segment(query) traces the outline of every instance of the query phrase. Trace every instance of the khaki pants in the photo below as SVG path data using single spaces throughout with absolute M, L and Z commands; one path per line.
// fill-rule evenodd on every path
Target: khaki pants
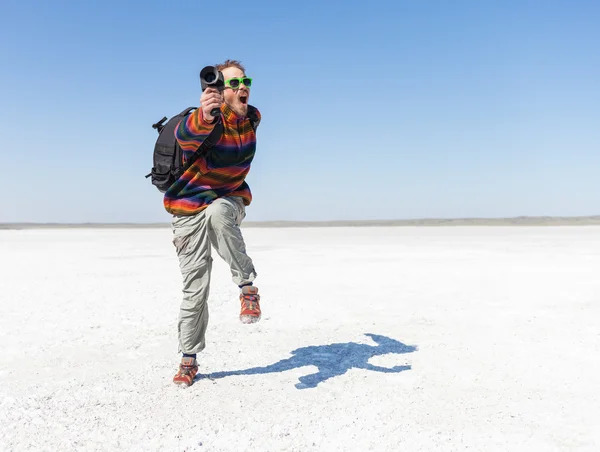
M 212 263 L 211 245 L 230 266 L 233 282 L 239 286 L 252 281 L 257 277 L 251 258 L 246 254 L 245 244 L 239 227 L 245 216 L 245 207 L 240 197 L 227 197 L 218 199 L 198 214 L 190 216 L 173 216 L 172 226 L 173 234 L 173 243 L 176 248 L 183 280 L 183 298 L 180 308 L 178 327 L 180 352 L 191 354 L 201 352 L 205 347 L 205 335 L 209 317 L 207 302 L 209 294 Z

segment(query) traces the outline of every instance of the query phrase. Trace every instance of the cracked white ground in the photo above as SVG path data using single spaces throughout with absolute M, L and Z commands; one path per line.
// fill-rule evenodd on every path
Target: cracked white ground
M 176 323 L 181 292 L 179 271 L 169 229 L 63 229 L 0 231 L 0 451 L 36 450 L 363 451 L 600 451 L 600 227 L 365 227 L 361 228 L 242 229 L 258 273 L 263 319 L 257 325 L 240 324 L 238 293 L 222 260 L 214 253 L 207 348 L 199 357 L 200 377 L 189 389 L 176 388 L 171 381 L 178 363 Z

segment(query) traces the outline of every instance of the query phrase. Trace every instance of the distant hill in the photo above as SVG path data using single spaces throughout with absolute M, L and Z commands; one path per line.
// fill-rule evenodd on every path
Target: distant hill
M 522 216 L 511 218 L 467 218 L 445 219 L 420 219 L 398 220 L 374 220 L 350 221 L 306 222 L 280 221 L 262 222 L 252 222 L 244 223 L 244 227 L 362 227 L 385 226 L 564 226 L 587 225 L 600 225 L 600 216 L 570 217 L 528 217 Z
M 255 222 L 247 221 L 243 223 L 243 228 L 278 228 L 301 227 L 364 227 L 387 226 L 507 226 L 579 226 L 600 225 L 600 215 L 596 216 L 564 217 L 552 217 L 548 216 L 534 217 L 523 216 L 508 218 L 467 218 L 445 219 L 420 219 L 398 220 L 354 220 L 332 221 L 275 221 Z M 13 229 L 73 228 L 170 228 L 170 223 L 0 223 L 0 230 Z

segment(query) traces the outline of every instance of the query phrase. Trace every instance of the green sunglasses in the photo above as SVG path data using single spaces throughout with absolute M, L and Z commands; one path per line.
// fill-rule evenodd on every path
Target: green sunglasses
M 237 89 L 239 88 L 241 83 L 243 83 L 246 87 L 250 88 L 252 83 L 252 78 L 246 77 L 243 77 L 239 78 L 232 78 L 225 80 L 225 86 L 233 89 Z

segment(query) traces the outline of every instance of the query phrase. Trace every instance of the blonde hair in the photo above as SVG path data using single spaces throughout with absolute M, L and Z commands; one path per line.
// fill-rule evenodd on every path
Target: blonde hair
M 223 63 L 215 65 L 215 66 L 219 72 L 229 67 L 235 67 L 239 69 L 240 69 L 245 75 L 246 71 L 244 67 L 241 63 L 240 61 L 227 59 Z

